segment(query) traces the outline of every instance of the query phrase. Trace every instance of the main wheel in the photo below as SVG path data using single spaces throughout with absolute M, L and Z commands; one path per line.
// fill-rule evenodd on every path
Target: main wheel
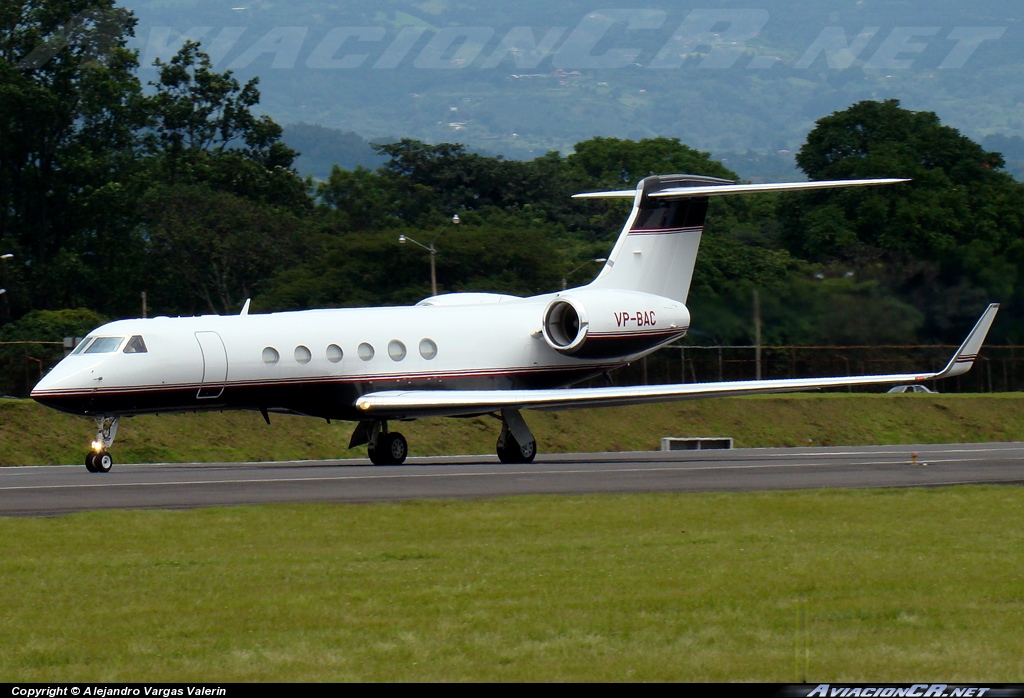
M 93 465 L 95 470 L 95 472 L 106 473 L 110 471 L 113 464 L 112 458 L 107 451 L 102 451 L 94 455 Z
M 380 436 L 378 449 L 373 447 L 372 443 L 367 447 L 368 457 L 374 465 L 387 465 L 386 454 L 386 450 L 383 443 L 384 439 L 383 435 Z
M 532 440 L 524 445 L 520 445 L 510 432 L 506 437 L 505 443 L 503 446 L 499 444 L 496 450 L 499 460 L 503 463 L 529 463 L 533 461 L 536 455 L 536 441 Z
M 93 473 L 97 472 L 94 462 L 96 454 L 91 450 L 87 455 L 85 461 L 85 465 L 89 473 Z
M 405 461 L 408 454 L 408 446 L 407 441 L 403 435 L 397 432 L 390 432 L 378 435 L 376 447 L 368 445 L 368 454 L 371 462 L 377 465 L 400 465 Z
M 393 465 L 400 465 L 405 461 L 408 455 L 408 445 L 407 441 L 403 435 L 397 432 L 391 432 L 381 436 L 383 443 L 378 445 L 378 449 L 383 446 L 388 464 Z

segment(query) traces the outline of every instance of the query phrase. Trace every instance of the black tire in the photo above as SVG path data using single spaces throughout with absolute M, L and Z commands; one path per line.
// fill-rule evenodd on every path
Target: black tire
M 384 457 L 386 452 L 385 448 L 375 449 L 371 443 L 367 450 L 369 458 L 374 465 L 388 465 Z M 379 438 L 380 444 L 383 447 L 384 434 Z
M 113 463 L 112 458 L 107 451 L 102 451 L 95 454 L 93 459 L 94 471 L 100 473 L 107 473 L 111 470 Z
M 407 441 L 403 435 L 396 432 L 378 434 L 376 447 L 368 446 L 368 454 L 371 462 L 377 465 L 400 465 L 405 461 L 408 454 L 408 446 Z
M 85 465 L 89 473 L 93 473 L 97 472 L 94 463 L 95 453 L 91 451 L 87 455 L 85 461 Z
M 505 443 L 503 447 L 499 445 L 496 450 L 499 460 L 503 463 L 511 464 L 514 463 L 532 463 L 537 453 L 536 445 L 536 441 L 532 440 L 524 446 L 521 446 L 510 432 L 506 437 Z
M 384 447 L 387 464 L 392 465 L 401 465 L 406 459 L 408 455 L 408 444 L 406 439 L 401 433 L 395 432 L 390 432 L 381 437 L 383 443 L 378 443 L 378 448 Z

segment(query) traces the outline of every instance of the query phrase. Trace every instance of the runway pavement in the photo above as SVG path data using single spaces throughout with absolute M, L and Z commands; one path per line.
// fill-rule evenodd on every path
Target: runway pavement
M 913 487 L 977 483 L 1024 483 L 1024 443 L 772 449 L 738 449 L 725 451 L 645 452 L 543 455 L 530 465 L 502 465 L 495 456 L 464 456 L 410 459 L 404 466 L 379 467 L 362 460 L 306 461 L 262 463 L 240 463 L 116 465 L 109 474 L 90 474 L 83 466 L 33 466 L 0 468 L 0 516 L 55 515 L 87 510 L 145 508 L 185 508 L 284 502 L 359 502 L 438 498 L 470 498 L 538 494 L 738 491 L 837 488 Z

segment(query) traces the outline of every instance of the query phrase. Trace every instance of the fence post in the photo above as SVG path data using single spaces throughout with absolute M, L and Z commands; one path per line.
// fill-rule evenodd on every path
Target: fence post
M 761 381 L 762 377 L 761 331 L 761 316 L 759 296 L 758 290 L 754 288 L 753 293 L 754 329 L 756 373 L 756 379 Z

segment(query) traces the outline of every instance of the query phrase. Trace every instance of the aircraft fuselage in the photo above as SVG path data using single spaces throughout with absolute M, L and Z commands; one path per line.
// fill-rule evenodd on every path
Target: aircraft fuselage
M 598 311 L 622 329 L 617 332 L 593 332 L 583 357 L 563 353 L 550 346 L 541 332 L 546 306 L 569 292 L 522 299 L 503 296 L 500 301 L 454 305 L 315 310 L 266 314 L 121 320 L 92 331 L 80 349 L 60 362 L 33 390 L 33 399 L 58 410 L 81 415 L 122 415 L 201 410 L 258 409 L 342 420 L 360 420 L 354 404 L 359 396 L 380 390 L 519 390 L 569 386 L 630 361 L 685 333 L 687 323 L 671 323 L 663 309 L 666 302 L 685 313 L 683 305 L 665 299 Z M 129 352 L 132 337 L 140 337 L 145 351 Z M 115 338 L 102 347 L 98 338 Z

